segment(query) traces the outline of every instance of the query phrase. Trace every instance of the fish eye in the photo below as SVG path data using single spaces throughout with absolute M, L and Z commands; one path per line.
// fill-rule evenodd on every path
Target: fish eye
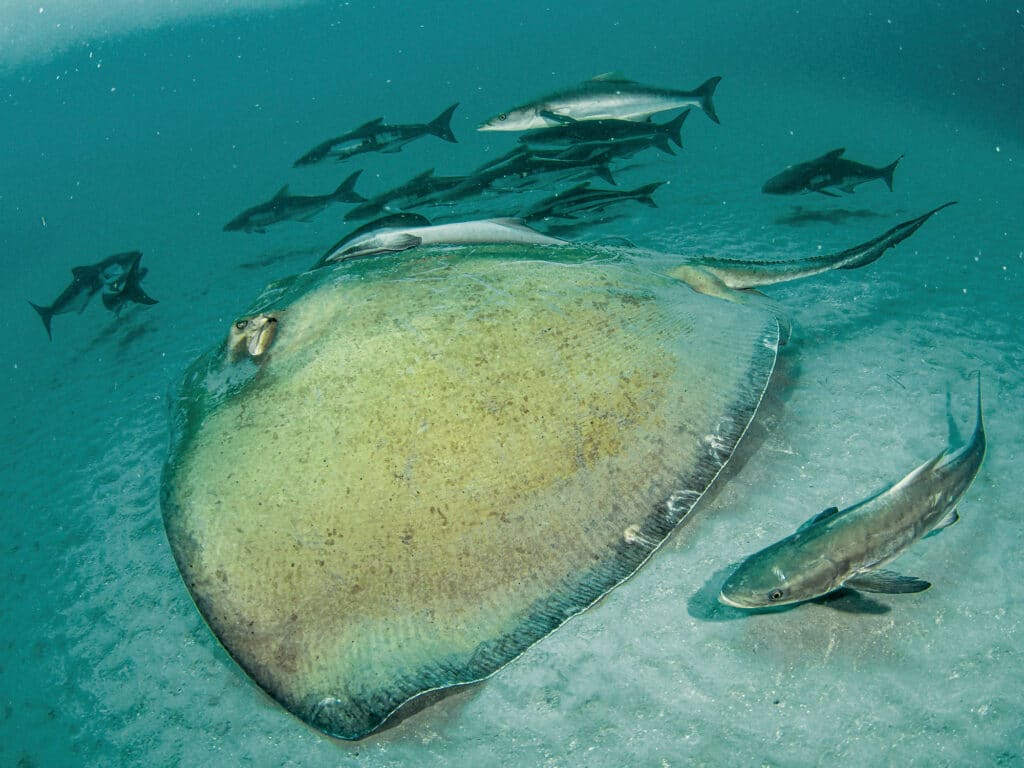
M 507 119 L 508 115 L 507 113 L 501 113 L 497 116 L 499 121 L 504 121 Z
M 780 589 L 774 589 L 768 593 L 768 599 L 773 602 L 782 599 L 784 592 Z
M 248 324 L 248 320 L 238 320 L 235 324 L 235 328 L 240 331 L 244 330 Z

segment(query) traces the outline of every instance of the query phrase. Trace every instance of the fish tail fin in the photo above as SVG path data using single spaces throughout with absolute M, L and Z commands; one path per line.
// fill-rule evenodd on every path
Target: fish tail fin
M 636 199 L 641 203 L 649 207 L 654 208 L 658 207 L 652 196 L 653 192 L 665 182 L 655 182 L 639 188 L 635 191 L 637 195 Z
M 699 99 L 701 108 L 705 113 L 711 119 L 716 123 L 720 123 L 713 102 L 713 94 L 718 84 L 722 78 L 718 75 L 709 79 L 696 89 L 694 93 Z
M 675 144 L 682 149 L 681 134 L 681 128 L 691 111 L 688 107 L 675 118 L 664 125 L 662 129 Z
M 52 341 L 51 322 L 53 314 L 53 310 L 52 307 L 44 307 L 37 305 L 30 301 L 28 303 L 34 308 L 41 318 L 49 339 Z
M 332 199 L 339 202 L 357 203 L 366 202 L 366 198 L 355 191 L 355 185 L 356 181 L 362 172 L 361 168 L 349 175 L 336 189 L 331 195 Z
M 976 422 L 970 443 L 973 444 L 986 441 L 983 415 L 981 391 L 981 373 L 979 369 L 977 373 L 977 395 L 976 418 Z
M 893 189 L 893 176 L 896 168 L 900 161 L 903 159 L 904 155 L 900 155 L 897 159 L 887 166 L 882 169 L 882 177 L 891 192 Z
M 670 155 L 675 155 L 675 153 L 671 146 L 669 139 L 665 134 L 658 134 L 653 137 L 653 142 L 654 146 L 663 152 Z
M 447 108 L 441 115 L 426 125 L 431 133 L 446 141 L 457 144 L 457 140 L 452 131 L 450 125 L 451 118 L 455 110 L 460 105 L 456 103 Z

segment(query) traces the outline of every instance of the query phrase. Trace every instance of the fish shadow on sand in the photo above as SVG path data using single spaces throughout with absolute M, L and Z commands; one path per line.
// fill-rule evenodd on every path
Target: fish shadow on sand
M 809 224 L 824 223 L 835 225 L 840 225 L 847 221 L 861 219 L 885 218 L 887 214 L 878 213 L 869 209 L 812 209 L 794 205 L 789 213 L 775 219 L 776 224 L 801 227 Z

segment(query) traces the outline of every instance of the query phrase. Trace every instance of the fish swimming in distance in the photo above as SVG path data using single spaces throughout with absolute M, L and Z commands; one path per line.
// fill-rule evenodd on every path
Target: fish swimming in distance
M 843 588 L 880 593 L 908 593 L 926 590 L 931 583 L 882 569 L 922 537 L 956 523 L 959 518 L 955 508 L 981 468 L 986 448 L 979 376 L 975 427 L 971 439 L 959 446 L 952 445 L 890 487 L 842 511 L 833 506 L 803 524 L 794 534 L 748 557 L 726 581 L 718 598 L 723 604 L 747 610 L 789 605 L 822 597 Z
M 355 183 L 362 171 L 358 170 L 351 174 L 331 193 L 325 195 L 301 196 L 293 196 L 289 194 L 289 185 L 284 185 L 270 200 L 247 209 L 223 226 L 224 231 L 239 231 L 264 233 L 267 227 L 280 221 L 293 220 L 308 222 L 331 203 L 361 203 L 367 200 L 355 191 Z
M 549 245 L 568 245 L 567 241 L 545 235 L 523 224 L 521 220 L 507 218 L 485 219 L 433 225 L 422 215 L 411 213 L 403 213 L 384 217 L 361 227 L 350 233 L 333 245 L 314 265 L 314 269 L 330 264 L 385 253 L 399 252 L 422 245 L 452 245 L 498 243 L 511 243 Z
M 843 158 L 845 148 L 838 148 L 812 160 L 789 167 L 764 183 L 761 191 L 766 194 L 787 195 L 814 192 L 833 197 L 839 196 L 833 189 L 849 194 L 853 193 L 856 186 L 877 179 L 883 179 L 891 192 L 893 188 L 893 174 L 903 155 L 881 169 Z
M 139 270 L 139 262 L 143 254 L 137 250 L 111 255 L 92 265 L 76 266 L 72 268 L 72 281 L 49 306 L 43 306 L 29 302 L 41 318 L 48 337 L 52 340 L 51 324 L 53 316 L 73 312 L 82 313 L 95 294 L 104 290 L 104 305 L 116 312 L 129 300 L 145 304 L 153 304 L 157 301 L 145 294 L 139 283 L 145 275 L 145 270 Z
M 666 182 L 656 182 L 642 186 L 632 190 L 619 190 L 592 188 L 589 182 L 584 182 L 567 190 L 543 199 L 531 206 L 521 213 L 521 218 L 525 221 L 537 221 L 552 218 L 575 219 L 581 214 L 604 211 L 609 207 L 626 201 L 633 200 L 652 208 L 657 208 L 652 196 L 655 190 Z
M 641 84 L 614 73 L 609 73 L 498 114 L 480 125 L 478 131 L 522 131 L 564 125 L 566 118 L 577 121 L 616 120 L 645 121 L 655 113 L 687 107 L 698 107 L 716 123 L 720 122 L 713 103 L 713 95 L 721 77 L 712 77 L 692 91 L 664 89 Z
M 682 148 L 681 128 L 691 110 L 687 108 L 669 122 L 657 123 L 650 119 L 639 121 L 616 119 L 592 120 L 578 120 L 571 117 L 549 113 L 543 116 L 557 121 L 554 126 L 529 131 L 518 138 L 520 143 L 547 145 L 568 145 L 593 142 L 610 143 L 628 139 L 645 138 L 654 146 L 669 154 L 674 154 L 669 141 Z
M 450 106 L 435 119 L 425 124 L 410 124 L 388 125 L 383 122 L 383 118 L 376 118 L 343 135 L 328 139 L 310 150 L 293 163 L 293 167 L 311 165 L 330 157 L 340 161 L 368 152 L 397 153 L 408 143 L 425 136 L 432 135 L 452 143 L 458 143 L 450 127 L 451 118 L 459 103 Z

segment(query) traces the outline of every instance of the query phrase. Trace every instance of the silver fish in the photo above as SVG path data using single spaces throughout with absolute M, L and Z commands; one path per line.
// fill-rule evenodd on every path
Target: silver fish
M 715 122 L 719 122 L 712 99 L 716 86 L 722 77 L 714 76 L 692 91 L 664 89 L 641 84 L 614 73 L 609 73 L 494 116 L 477 128 L 482 131 L 523 131 L 566 124 L 566 118 L 577 121 L 608 120 L 623 120 L 642 121 L 659 112 L 687 107 L 699 107 Z
M 425 218 L 415 214 L 396 214 L 361 227 L 331 247 L 313 267 L 317 268 L 329 264 L 378 254 L 403 251 L 421 245 L 444 244 L 448 245 L 498 243 L 516 243 L 550 245 L 567 245 L 566 241 L 537 232 L 516 219 L 503 218 L 456 222 L 448 224 L 432 225 Z
M 896 593 L 918 592 L 930 587 L 930 582 L 881 569 L 921 538 L 958 521 L 956 505 L 972 483 L 983 462 L 986 448 L 979 375 L 976 422 L 972 437 L 963 445 L 950 447 L 918 467 L 894 485 L 846 509 L 830 508 L 803 524 L 794 534 L 748 557 L 726 581 L 718 598 L 723 604 L 744 609 L 758 609 L 798 603 L 824 596 L 844 587 L 871 592 Z

